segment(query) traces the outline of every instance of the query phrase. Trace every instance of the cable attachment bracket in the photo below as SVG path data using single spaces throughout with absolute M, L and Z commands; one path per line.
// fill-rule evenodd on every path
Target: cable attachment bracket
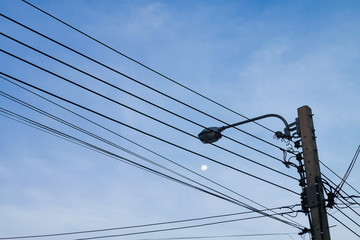
M 292 138 L 296 138 L 294 139 L 300 138 L 300 127 L 298 118 L 296 118 L 294 123 L 293 121 L 293 123 L 289 124 L 288 129 L 289 127 L 289 133 L 290 133 Z

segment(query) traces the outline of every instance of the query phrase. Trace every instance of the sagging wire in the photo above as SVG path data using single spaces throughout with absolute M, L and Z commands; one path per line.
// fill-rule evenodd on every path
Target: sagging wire
M 343 186 L 346 181 L 346 180 L 349 176 L 352 170 L 359 155 L 360 151 L 360 145 L 359 145 L 351 162 L 344 176 L 339 184 L 334 191 L 335 196 L 339 195 L 341 190 Z
M 322 179 L 322 181 L 324 185 L 324 190 L 327 196 L 327 200 L 326 198 L 327 203 L 326 207 L 331 208 L 332 208 L 336 205 L 335 200 L 335 199 L 340 197 L 346 201 L 346 202 L 351 204 L 348 199 L 351 199 L 360 197 L 360 196 L 349 196 L 347 197 L 341 194 L 341 191 L 343 186 L 351 172 L 359 155 L 360 151 L 360 145 L 359 145 L 351 162 L 344 176 L 341 180 L 341 181 L 337 186 L 333 187 L 329 182 L 324 179 Z M 354 202 L 352 203 L 355 204 L 359 204 Z M 329 189 L 325 188 L 327 186 Z

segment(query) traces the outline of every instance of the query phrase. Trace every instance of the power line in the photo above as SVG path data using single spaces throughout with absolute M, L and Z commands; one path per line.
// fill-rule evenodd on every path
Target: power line
M 211 118 L 221 122 L 224 124 L 229 125 L 229 124 L 196 108 L 177 99 L 154 88 L 125 74 L 115 69 L 104 64 L 99 61 L 92 58 L 72 48 L 53 39 L 27 26 L 11 18 L 0 13 L 0 16 L 5 18 L 8 20 L 13 22 L 22 27 L 27 29 L 32 32 L 57 44 L 81 56 L 114 72 L 124 77 L 153 91 L 172 100 L 196 111 Z M 233 127 L 236 129 L 246 134 L 264 142 L 273 146 L 281 150 L 282 151 L 288 151 L 284 149 L 271 143 L 256 136 L 246 132 L 236 127 Z
M 182 165 L 175 162 L 147 148 L 143 147 L 143 146 L 128 139 L 123 136 L 118 134 L 111 130 L 97 123 L 93 122 L 93 121 L 62 106 L 36 93 L 12 81 L 1 76 L 0 77 L 1 78 L 15 85 L 16 86 L 21 88 L 43 99 L 75 115 L 100 127 L 132 143 L 137 145 L 150 152 L 186 170 L 196 175 L 229 191 L 243 198 L 264 208 L 266 208 L 266 207 L 253 200 L 218 183 L 195 172 L 190 169 L 183 166 Z M 138 157 L 138 155 L 134 154 L 130 151 L 121 147 L 116 145 L 116 144 L 111 143 L 111 145 L 117 147 L 123 151 L 127 152 L 134 155 L 134 156 Z M 159 165 L 150 160 L 146 159 L 144 159 L 141 155 L 140 158 L 146 161 L 153 163 L 153 164 L 157 165 Z M 210 189 L 222 195 L 229 197 L 224 194 L 219 192 L 212 189 Z M 298 224 L 291 219 L 284 217 L 286 219 Z M 22 105 L 27 105 L 29 104 L 23 102 Z M 181 176 L 189 180 L 191 179 L 189 179 L 184 176 L 180 175 Z M 165 168 L 169 171 L 173 172 L 172 170 Z M 31 107 L 32 110 L 35 107 Z M 203 185 L 197 182 L 196 183 L 198 184 Z M 277 212 L 273 211 L 271 212 L 275 213 Z M 209 187 L 204 186 L 207 188 Z
M 167 178 L 174 181 L 209 194 L 215 196 L 219 198 L 236 204 L 242 206 L 237 200 L 232 200 L 231 198 L 227 198 L 208 191 L 195 186 L 175 178 L 155 170 L 135 162 L 119 155 L 111 152 L 79 139 L 69 135 L 65 133 L 44 125 L 38 122 L 25 117 L 10 111 L 1 107 L 0 108 L 0 112 L 10 116 L 10 117 L 18 119 L 20 121 L 27 123 L 27 125 L 35 126 L 35 128 L 40 129 L 44 131 L 60 137 L 67 140 L 70 140 L 70 142 L 75 142 L 80 145 L 85 146 L 90 149 L 94 149 L 96 151 L 126 163 L 128 162 L 132 164 L 130 165 L 136 166 L 142 169 L 163 177 Z
M 237 234 L 229 235 L 225 235 L 201 236 L 194 236 L 180 237 L 160 238 L 145 238 L 147 239 L 142 238 L 137 240 L 177 240 L 196 239 L 210 239 L 221 238 L 219 239 L 230 238 L 249 237 L 259 237 L 278 236 L 287 236 L 291 238 L 292 240 L 294 239 L 290 236 L 293 235 L 299 235 L 296 233 L 257 233 L 253 234 Z
M 330 213 L 327 214 L 334 219 L 350 231 L 354 234 L 360 238 L 360 235 L 353 230 L 337 218 Z
M 3 75 L 27 86 L 52 96 L 75 106 L 102 117 L 107 119 L 111 121 L 122 125 L 143 134 L 163 142 L 185 151 L 193 154 L 216 163 L 228 168 L 232 169 L 236 171 L 252 177 L 259 180 L 278 187 L 295 194 L 300 196 L 300 194 L 292 190 L 287 188 L 280 185 L 264 179 L 236 168 L 199 153 L 186 148 L 151 134 L 115 119 L 81 105 L 52 93 L 28 83 L 16 78 L 2 72 L 0 72 Z
M 28 84 L 24 82 L 22 83 L 24 84 L 39 90 L 40 91 L 45 92 L 60 99 L 64 99 L 63 98 L 47 92 L 47 91 L 40 89 L 39 89 L 36 87 L 30 85 L 32 84 Z M 298 223 L 290 223 L 287 221 L 280 219 L 276 219 L 279 221 L 284 222 L 300 229 L 302 229 L 300 228 Z M 251 206 L 245 204 L 245 206 L 246 208 L 254 210 L 256 212 L 258 212 L 256 208 L 250 207 Z M 234 203 L 234 201 L 230 199 L 219 196 L 219 198 L 229 201 Z M 2 73 L 2 74 L 7 76 L 15 80 L 17 79 L 12 77 Z M 67 100 L 63 100 L 69 103 L 71 103 L 71 101 Z M 210 193 L 212 195 L 217 196 L 216 194 Z M 244 207 L 244 203 L 241 204 L 243 205 L 239 205 Z M 96 111 L 90 110 L 90 112 L 94 112 Z M 104 151 L 108 154 L 111 154 L 107 152 L 109 151 Z M 116 122 L 118 120 L 112 120 Z M 239 170 L 237 171 L 244 172 L 240 170 Z M 266 181 L 270 183 L 270 182 L 266 180 L 263 181 Z M 74 105 L 78 106 L 78 104 L 76 104 Z M 99 150 L 99 148 L 97 148 L 95 149 Z M 20 79 L 19 82 L 22 82 Z M 155 137 L 158 139 L 160 138 Z M 282 186 L 279 187 L 283 188 Z M 297 194 L 296 192 L 293 193 Z M 259 212 L 259 213 L 264 214 L 260 212 Z M 107 117 L 108 118 L 110 119 L 111 118 Z M 82 144 L 84 143 L 82 142 L 81 142 Z M 85 144 L 86 145 L 88 146 L 89 145 Z M 209 158 L 207 159 L 212 159 L 210 158 Z M 206 191 L 204 192 L 209 192 L 207 191 Z M 238 204 L 238 202 L 235 203 Z M 102 115 L 101 113 L 100 116 Z M 138 128 L 137 130 L 139 131 Z M 84 109 L 86 109 L 85 107 Z M 136 129 L 135 127 L 134 129 Z M 150 136 L 152 136 L 151 134 Z M 116 154 L 115 156 L 117 156 Z M 258 178 L 257 176 L 256 178 Z M 272 184 L 274 184 L 273 182 Z M 101 152 L 101 149 L 100 150 Z
M 360 226 L 360 224 L 358 223 L 346 214 L 339 208 L 335 206 L 335 208 L 347 218 L 352 222 L 358 226 L 359 228 Z
M 24 46 L 43 55 L 68 67 L 92 78 L 115 89 L 127 94 L 144 102 L 162 110 L 175 116 L 202 128 L 206 128 L 205 126 L 178 114 L 172 111 L 162 107 L 152 102 L 138 96 L 117 86 L 106 81 L 87 72 L 75 67 L 48 54 L 25 43 L 14 38 L 3 33 L 0 33 L 3 36 Z M 250 149 L 258 152 L 264 155 L 274 159 L 283 163 L 284 162 L 283 160 L 266 153 L 265 152 L 250 146 L 237 140 L 236 140 L 225 135 L 222 136 L 226 138 Z
M 320 160 L 319 160 L 322 165 L 337 177 L 341 180 L 343 179 L 334 171 L 324 163 Z M 359 194 L 360 194 L 360 192 L 351 185 L 345 181 L 344 183 L 347 185 Z
M 250 119 L 245 116 L 219 103 L 192 89 L 174 80 L 159 72 L 132 58 L 117 50 L 102 42 L 69 24 L 62 20 L 47 12 L 32 4 L 25 0 L 21 0 L 30 6 L 36 9 L 50 17 L 69 27 L 74 30 L 92 40 L 107 48 L 116 53 L 136 63 L 145 68 L 166 79 L 187 90 L 213 103 L 233 113 L 246 119 Z M 253 122 L 256 124 L 266 129 L 271 132 L 275 133 L 276 132 L 256 122 Z
M 225 197 L 229 197 L 225 199 L 224 197 L 220 197 L 221 198 L 229 201 L 230 198 L 231 201 L 229 202 L 231 202 L 235 203 L 234 200 L 235 202 L 236 200 L 236 204 L 237 204 L 246 208 L 249 209 L 254 210 L 252 211 L 257 212 L 263 214 L 265 213 L 260 212 L 256 209 L 250 206 L 235 199 L 235 200 L 234 199 L 223 194 L 221 194 L 225 196 Z M 213 189 L 209 188 L 207 188 L 214 191 L 218 193 L 219 192 Z M 297 225 L 299 225 L 299 224 L 293 221 L 291 221 Z M 283 221 L 285 220 L 278 219 L 276 220 Z
M 170 172 L 179 176 L 208 189 L 220 194 L 227 198 L 232 199 L 235 201 L 238 201 L 222 193 L 193 180 L 190 178 L 176 172 L 155 162 L 151 160 L 133 152 L 116 144 L 115 143 L 101 137 L 82 128 L 68 122 L 62 119 L 51 114 L 25 102 L 1 91 L 0 90 L 0 95 L 9 99 L 30 109 L 59 122 L 74 129 L 94 138 L 107 144 L 127 153 L 128 153 L 138 158 Z
M 253 211 L 249 211 L 247 212 L 242 212 L 238 213 L 226 214 L 212 216 L 195 218 L 178 220 L 152 223 L 137 225 L 118 227 L 99 229 L 87 230 L 79 231 L 67 232 L 59 233 L 43 234 L 31 235 L 23 236 L 1 237 L 0 238 L 1 240 L 10 239 L 19 239 L 34 238 L 53 237 L 71 235 L 85 234 L 102 232 L 106 232 L 120 230 L 139 228 L 151 227 L 165 225 L 182 223 L 198 221 L 212 219 L 241 215 L 253 213 Z M 283 206 L 285 207 L 273 208 L 272 210 L 285 208 L 287 206 Z M 268 211 L 264 209 L 260 211 Z
M 204 176 L 200 174 L 199 174 L 192 170 L 183 166 L 180 164 L 168 158 L 167 158 L 160 154 L 155 152 L 152 150 L 143 146 L 142 145 L 123 136 L 107 128 L 102 125 L 95 122 L 71 110 L 44 97 L 12 81 L 1 76 L 0 77 L 3 79 L 25 90 L 47 101 L 69 112 L 93 124 L 101 128 L 134 144 L 168 161 L 190 172 L 219 186 L 243 198 L 260 206 L 265 208 L 264 206 L 228 188 Z
M 140 168 L 173 181 L 177 182 L 190 187 L 219 198 L 230 202 L 246 208 L 255 212 L 279 221 L 299 229 L 301 229 L 298 223 L 292 223 L 278 218 L 273 216 L 277 215 L 290 214 L 288 213 L 280 213 L 282 214 L 277 213 L 270 215 L 241 202 L 237 200 L 233 200 L 232 198 L 227 198 L 208 191 L 195 186 L 170 176 L 137 163 L 133 161 L 101 148 L 87 142 L 74 137 L 49 127 L 25 117 L 0 107 L 0 112 L 9 115 L 13 118 L 17 118 L 21 121 L 31 125 L 38 129 L 40 128 L 46 132 L 49 132 L 63 138 L 71 140 L 71 142 L 76 142 L 81 145 L 97 151 L 111 157 L 121 161 L 129 162 L 133 165 Z M 289 213 L 296 212 L 293 211 Z
M 236 222 L 240 221 L 257 219 L 265 216 L 255 216 L 253 217 L 249 217 L 238 219 L 219 221 L 220 222 L 206 223 L 188 226 L 176 227 L 171 228 L 163 229 L 152 230 L 135 232 L 119 234 L 107 235 L 92 237 L 80 238 L 75 239 L 77 240 L 83 240 L 98 239 L 107 238 L 120 237 L 137 235 L 144 234 L 155 233 L 172 231 L 179 230 L 194 228 L 209 226 L 220 224 Z M 273 216 L 275 215 L 274 213 Z
M 339 193 L 342 192 L 349 198 L 351 198 L 356 204 L 360 206 L 360 203 L 359 203 L 355 200 L 353 196 L 351 196 L 346 192 L 342 189 L 341 190 Z M 322 176 L 323 177 L 328 181 L 330 181 L 334 186 L 335 184 L 335 183 L 325 175 L 323 173 Z M 331 186 L 329 185 L 331 184 L 326 183 L 333 189 L 335 189 Z M 344 198 L 345 201 L 346 199 L 340 194 L 340 195 L 343 199 Z
M 340 191 L 346 181 L 346 180 L 350 174 L 352 170 L 359 155 L 360 151 L 360 145 L 359 145 L 353 158 L 344 176 L 339 184 L 336 188 L 335 191 L 335 195 Z
M 138 110 L 131 107 L 113 99 L 102 94 L 96 91 L 86 87 L 73 81 L 59 75 L 53 72 L 39 66 L 24 59 L 10 53 L 2 49 L 0 49 L 0 51 L 6 54 L 24 62 L 30 65 L 48 73 L 74 85 L 103 98 L 116 104 L 126 108 L 137 113 L 153 120 L 178 131 L 193 138 L 198 139 L 198 137 L 177 127 L 156 118 Z M 297 181 L 299 180 L 290 175 L 284 173 L 280 171 L 265 165 L 258 162 L 235 152 L 220 146 L 212 143 L 212 145 L 216 147 L 248 161 L 267 169 L 287 177 Z

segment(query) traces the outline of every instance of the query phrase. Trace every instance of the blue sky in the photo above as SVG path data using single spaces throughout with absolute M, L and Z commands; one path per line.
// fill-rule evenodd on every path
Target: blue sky
M 254 117 L 270 113 L 281 114 L 290 124 L 297 116 L 297 108 L 306 105 L 312 107 L 320 160 L 342 177 L 345 173 L 359 144 L 360 120 L 359 103 L 360 45 L 360 3 L 355 1 L 99 1 L 30 1 L 37 6 L 123 53 L 246 117 Z M 22 236 L 130 226 L 243 212 L 247 209 L 145 171 L 30 127 L 0 116 L 2 137 L 0 141 L 0 227 L 1 237 Z M 136 157 L 83 134 L 0 96 L 0 106 L 29 118 L 127 158 L 178 178 L 175 172 L 236 198 L 259 209 L 264 208 L 233 193 L 238 193 L 268 208 L 294 205 L 300 203 L 299 196 L 225 167 L 58 100 L 37 92 L 111 130 L 121 137 L 88 122 L 0 78 L 2 91 L 85 129 L 173 171 L 167 172 Z M 19 40 L 93 75 L 171 111 L 198 124 L 193 124 L 95 80 L 1 36 L 0 45 L 2 49 L 96 91 L 103 95 L 174 126 L 195 136 L 203 129 L 199 126 L 222 126 L 220 122 L 170 99 L 71 52 L 1 17 L 1 32 Z M 210 145 L 205 145 L 192 137 L 70 84 L 0 52 L 0 71 L 15 77 L 178 145 L 300 193 L 297 181 L 251 163 L 245 159 Z M 145 84 L 229 124 L 245 119 L 201 97 L 117 54 L 59 23 L 21 1 L 0 0 L 0 12 Z M 283 233 L 275 236 L 239 237 L 239 239 L 301 239 L 298 229 L 269 218 L 254 219 L 175 231 L 129 236 L 125 239 L 155 239 L 181 237 L 227 236 L 266 233 Z M 288 169 L 279 161 L 224 138 L 217 145 L 298 179 L 296 168 Z M 234 129 L 229 129 L 224 134 L 254 148 L 258 149 L 278 159 L 282 159 L 282 152 L 276 148 Z M 241 129 L 282 148 L 288 147 L 285 143 L 274 139 L 271 131 L 254 124 L 246 124 Z M 332 239 L 358 239 L 354 234 L 330 217 Z M 360 235 L 359 227 L 335 209 L 328 211 Z M 72 239 L 124 233 L 129 231 L 113 231 L 94 234 L 62 236 L 54 239 Z M 359 190 L 359 165 L 355 164 L 347 182 Z M 268 118 L 260 123 L 275 131 L 284 129 L 280 120 Z M 295 218 L 287 217 L 308 228 L 307 218 L 300 212 Z M 322 173 L 337 184 L 341 181 L 322 165 Z M 360 217 L 348 208 L 342 210 L 358 223 Z M 234 191 L 229 192 L 195 174 L 199 174 Z M 346 184 L 343 189 L 350 195 L 360 195 Z M 127 138 L 159 154 L 154 154 L 126 140 Z M 158 228 L 177 227 L 186 225 L 174 224 Z M 132 231 L 146 231 L 154 228 L 141 228 Z M 200 171 L 203 164 L 208 166 L 207 171 Z M 180 165 L 192 171 L 185 171 Z M 359 214 L 356 204 L 353 208 Z

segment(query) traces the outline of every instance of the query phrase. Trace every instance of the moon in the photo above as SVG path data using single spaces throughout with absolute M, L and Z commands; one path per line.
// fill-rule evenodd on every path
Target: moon
M 201 168 L 202 171 L 206 171 L 208 167 L 206 165 L 202 165 Z

